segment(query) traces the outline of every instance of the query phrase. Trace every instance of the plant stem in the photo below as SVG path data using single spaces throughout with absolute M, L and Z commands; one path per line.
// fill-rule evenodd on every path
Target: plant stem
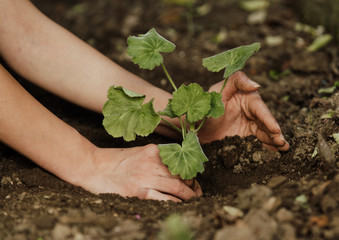
M 185 137 L 186 139 L 187 129 L 187 114 L 186 112 L 185 116 L 184 127 Z
M 194 123 L 190 123 L 190 131 L 193 132 L 195 131 L 195 124 Z
M 183 138 L 184 140 L 186 137 L 186 127 L 185 129 L 184 124 L 181 118 L 179 117 L 177 118 L 179 119 L 181 126 L 181 130 Z
M 169 74 L 164 64 L 162 62 L 161 65 L 167 77 L 175 91 L 177 91 L 177 88 Z
M 162 122 L 163 121 L 174 129 L 180 133 L 182 133 L 181 129 L 180 129 L 176 126 L 170 122 L 161 117 Z
M 195 133 L 196 133 L 200 130 L 207 118 L 207 117 L 206 115 L 198 127 L 194 132 Z
M 188 30 L 189 40 L 192 40 L 194 34 L 194 30 L 193 15 L 193 7 L 192 5 L 188 7 L 188 10 L 186 15 L 187 21 L 187 26 Z
M 221 94 L 225 86 L 228 79 L 229 78 L 225 79 L 222 87 L 219 93 Z

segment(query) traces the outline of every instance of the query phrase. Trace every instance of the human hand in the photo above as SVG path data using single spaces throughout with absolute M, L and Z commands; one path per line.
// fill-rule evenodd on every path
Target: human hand
M 168 200 L 179 202 L 183 200 L 187 200 L 193 197 L 199 197 L 203 194 L 199 184 L 195 180 L 193 190 L 186 185 L 190 182 L 185 182 L 178 177 L 171 175 L 167 167 L 163 165 L 159 156 L 159 151 L 156 145 L 151 144 L 142 147 L 111 149 L 96 148 L 93 159 L 93 170 L 91 176 L 87 176 L 87 180 L 83 182 L 82 187 L 94 193 L 116 193 L 126 197 L 137 197 L 141 199 Z
M 268 149 L 286 151 L 289 149 L 289 145 L 285 139 L 277 122 L 270 112 L 257 91 L 260 87 L 260 85 L 251 80 L 242 72 L 239 71 L 230 76 L 222 93 L 222 99 L 225 106 L 225 114 L 217 119 L 212 118 L 208 118 L 199 132 L 199 138 L 203 144 L 204 143 L 222 139 L 227 136 L 233 136 L 237 135 L 243 137 L 253 135 L 257 137 Z M 211 86 L 210 91 L 220 91 L 223 81 Z

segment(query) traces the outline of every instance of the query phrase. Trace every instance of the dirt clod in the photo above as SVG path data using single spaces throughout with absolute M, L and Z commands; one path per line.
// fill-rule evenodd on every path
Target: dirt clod
M 195 82 L 200 84 L 206 89 L 223 79 L 222 73 L 209 73 L 201 65 L 201 59 L 240 45 L 260 42 L 263 48 L 249 60 L 244 69 L 246 74 L 261 85 L 259 93 L 278 122 L 291 148 L 286 152 L 269 151 L 255 136 L 240 137 L 232 136 L 201 146 L 209 160 L 205 165 L 205 172 L 196 178 L 203 190 L 204 196 L 179 203 L 123 198 L 115 194 L 95 195 L 61 180 L 39 167 L 17 152 L 0 143 L 0 239 L 143 239 L 152 240 L 157 238 L 165 219 L 172 214 L 178 214 L 188 223 L 196 240 L 215 239 L 249 240 L 266 239 L 290 240 L 319 239 L 339 239 L 339 176 L 336 167 L 339 163 L 339 145 L 332 136 L 339 131 L 339 95 L 338 88 L 332 93 L 324 95 L 317 91 L 334 86 L 339 79 L 336 69 L 339 65 L 337 47 L 332 43 L 325 49 L 315 52 L 307 52 L 306 48 L 314 39 L 312 35 L 295 30 L 295 24 L 302 21 L 294 10 L 294 0 L 269 1 L 271 6 L 264 10 L 265 17 L 251 25 L 247 23 L 249 14 L 239 8 L 238 1 L 209 0 L 204 2 L 211 6 L 211 11 L 203 16 L 193 16 L 194 33 L 187 33 L 186 9 L 156 0 L 135 1 L 85 0 L 33 0 L 32 2 L 48 16 L 123 67 L 168 92 L 173 92 L 172 87 L 164 81 L 165 77 L 160 67 L 152 71 L 141 70 L 126 56 L 126 37 L 146 32 L 152 27 L 176 44 L 176 52 L 164 56 L 167 68 L 177 84 Z M 109 136 L 102 127 L 102 116 L 71 104 L 43 90 L 39 89 L 17 76 L 18 81 L 36 98 L 52 112 L 72 126 L 96 145 L 102 147 L 126 147 L 141 146 L 150 143 L 166 143 L 173 141 L 156 134 L 127 143 Z M 232 213 L 224 211 L 225 206 L 240 210 Z M 222 40 L 217 36 L 223 32 Z M 203 1 L 196 1 L 199 7 Z M 75 11 L 77 5 L 82 11 Z M 272 45 L 272 38 L 278 41 Z

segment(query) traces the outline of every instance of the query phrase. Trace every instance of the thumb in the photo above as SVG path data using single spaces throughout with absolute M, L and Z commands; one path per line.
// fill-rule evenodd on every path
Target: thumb
M 225 99 L 228 100 L 237 92 L 239 91 L 248 92 L 252 92 L 257 90 L 261 87 L 259 84 L 248 78 L 246 74 L 240 71 L 236 72 L 230 76 L 227 82 L 222 94 Z

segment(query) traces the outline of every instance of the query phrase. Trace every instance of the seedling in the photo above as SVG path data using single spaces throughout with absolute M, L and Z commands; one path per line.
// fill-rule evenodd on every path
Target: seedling
M 196 25 L 194 23 L 194 18 L 197 16 L 203 16 L 209 13 L 211 9 L 211 4 L 207 3 L 200 6 L 197 6 L 197 0 L 163 0 L 164 3 L 170 5 L 175 5 L 183 7 L 185 9 L 183 13 L 185 15 L 187 23 L 188 38 L 191 40 L 193 36 L 196 29 Z
M 225 68 L 224 76 L 225 80 L 222 87 L 219 92 L 205 92 L 199 84 L 193 83 L 177 87 L 166 69 L 161 53 L 166 53 L 171 52 L 175 49 L 175 45 L 157 33 L 155 29 L 151 29 L 148 33 L 128 37 L 127 42 L 128 44 L 127 53 L 131 56 L 134 63 L 138 64 L 140 68 L 152 70 L 157 66 L 162 67 L 169 81 L 174 89 L 173 96 L 169 101 L 166 108 L 162 111 L 156 112 L 153 107 L 153 98 L 149 103 L 144 103 L 145 96 L 126 89 L 121 86 L 113 86 L 108 89 L 108 99 L 103 108 L 103 114 L 104 116 L 103 125 L 108 133 L 114 137 L 122 137 L 126 141 L 130 141 L 135 140 L 136 135 L 143 136 L 147 136 L 152 133 L 162 120 L 182 135 L 183 140 L 181 145 L 175 143 L 167 144 L 159 144 L 160 156 L 164 164 L 168 166 L 170 172 L 174 175 L 179 175 L 183 179 L 192 179 L 199 173 L 204 172 L 204 163 L 208 161 L 201 147 L 197 134 L 207 118 L 211 117 L 217 118 L 223 115 L 225 107 L 222 101 L 221 94 L 230 75 L 243 68 L 247 59 L 255 52 L 259 50 L 261 44 L 257 43 L 232 49 L 208 58 L 203 59 L 203 66 L 213 72 L 218 72 Z M 180 126 L 179 128 L 164 118 L 178 119 Z

